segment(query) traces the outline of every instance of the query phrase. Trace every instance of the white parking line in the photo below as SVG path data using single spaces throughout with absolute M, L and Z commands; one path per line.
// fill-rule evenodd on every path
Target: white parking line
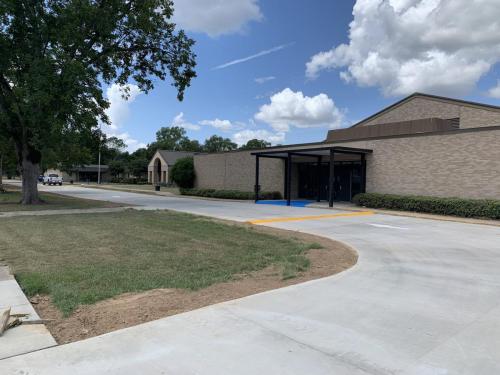
M 392 229 L 403 230 L 409 230 L 409 228 L 395 226 L 379 224 L 369 223 L 367 224 L 375 227 L 384 228 Z

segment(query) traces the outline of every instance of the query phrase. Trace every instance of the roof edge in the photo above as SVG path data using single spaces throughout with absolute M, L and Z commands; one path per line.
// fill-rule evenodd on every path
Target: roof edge
M 463 105 L 476 108 L 480 108 L 489 110 L 500 111 L 500 106 L 498 106 L 482 103 L 441 96 L 423 93 L 419 92 L 414 93 L 379 111 L 374 114 L 367 117 L 351 126 L 352 127 L 356 127 L 370 120 L 374 119 L 387 112 L 398 107 L 414 98 L 419 97 L 430 99 L 438 101 Z

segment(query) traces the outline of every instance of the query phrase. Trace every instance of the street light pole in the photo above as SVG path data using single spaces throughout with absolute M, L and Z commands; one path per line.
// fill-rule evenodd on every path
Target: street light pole
M 99 143 L 98 162 L 98 180 L 97 182 L 99 186 L 101 183 L 101 155 L 102 137 L 101 128 L 101 124 L 99 124 Z

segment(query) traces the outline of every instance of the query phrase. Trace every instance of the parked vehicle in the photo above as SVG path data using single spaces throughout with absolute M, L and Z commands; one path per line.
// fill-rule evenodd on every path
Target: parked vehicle
M 44 179 L 44 175 L 39 175 L 38 178 L 38 182 L 43 183 Z
M 63 183 L 63 179 L 56 174 L 49 174 L 49 175 L 44 177 L 43 181 L 43 185 L 47 185 L 45 184 L 52 185 L 57 185 L 61 186 Z

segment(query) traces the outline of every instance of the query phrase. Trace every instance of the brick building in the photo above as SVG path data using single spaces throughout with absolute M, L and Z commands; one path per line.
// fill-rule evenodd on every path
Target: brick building
M 356 193 L 364 191 L 368 192 L 451 197 L 500 199 L 500 107 L 429 95 L 416 93 L 363 120 L 349 128 L 329 131 L 326 140 L 321 142 L 274 147 L 258 150 L 195 155 L 196 187 L 252 191 L 256 185 L 263 191 L 279 191 L 289 199 L 309 199 L 350 201 Z

